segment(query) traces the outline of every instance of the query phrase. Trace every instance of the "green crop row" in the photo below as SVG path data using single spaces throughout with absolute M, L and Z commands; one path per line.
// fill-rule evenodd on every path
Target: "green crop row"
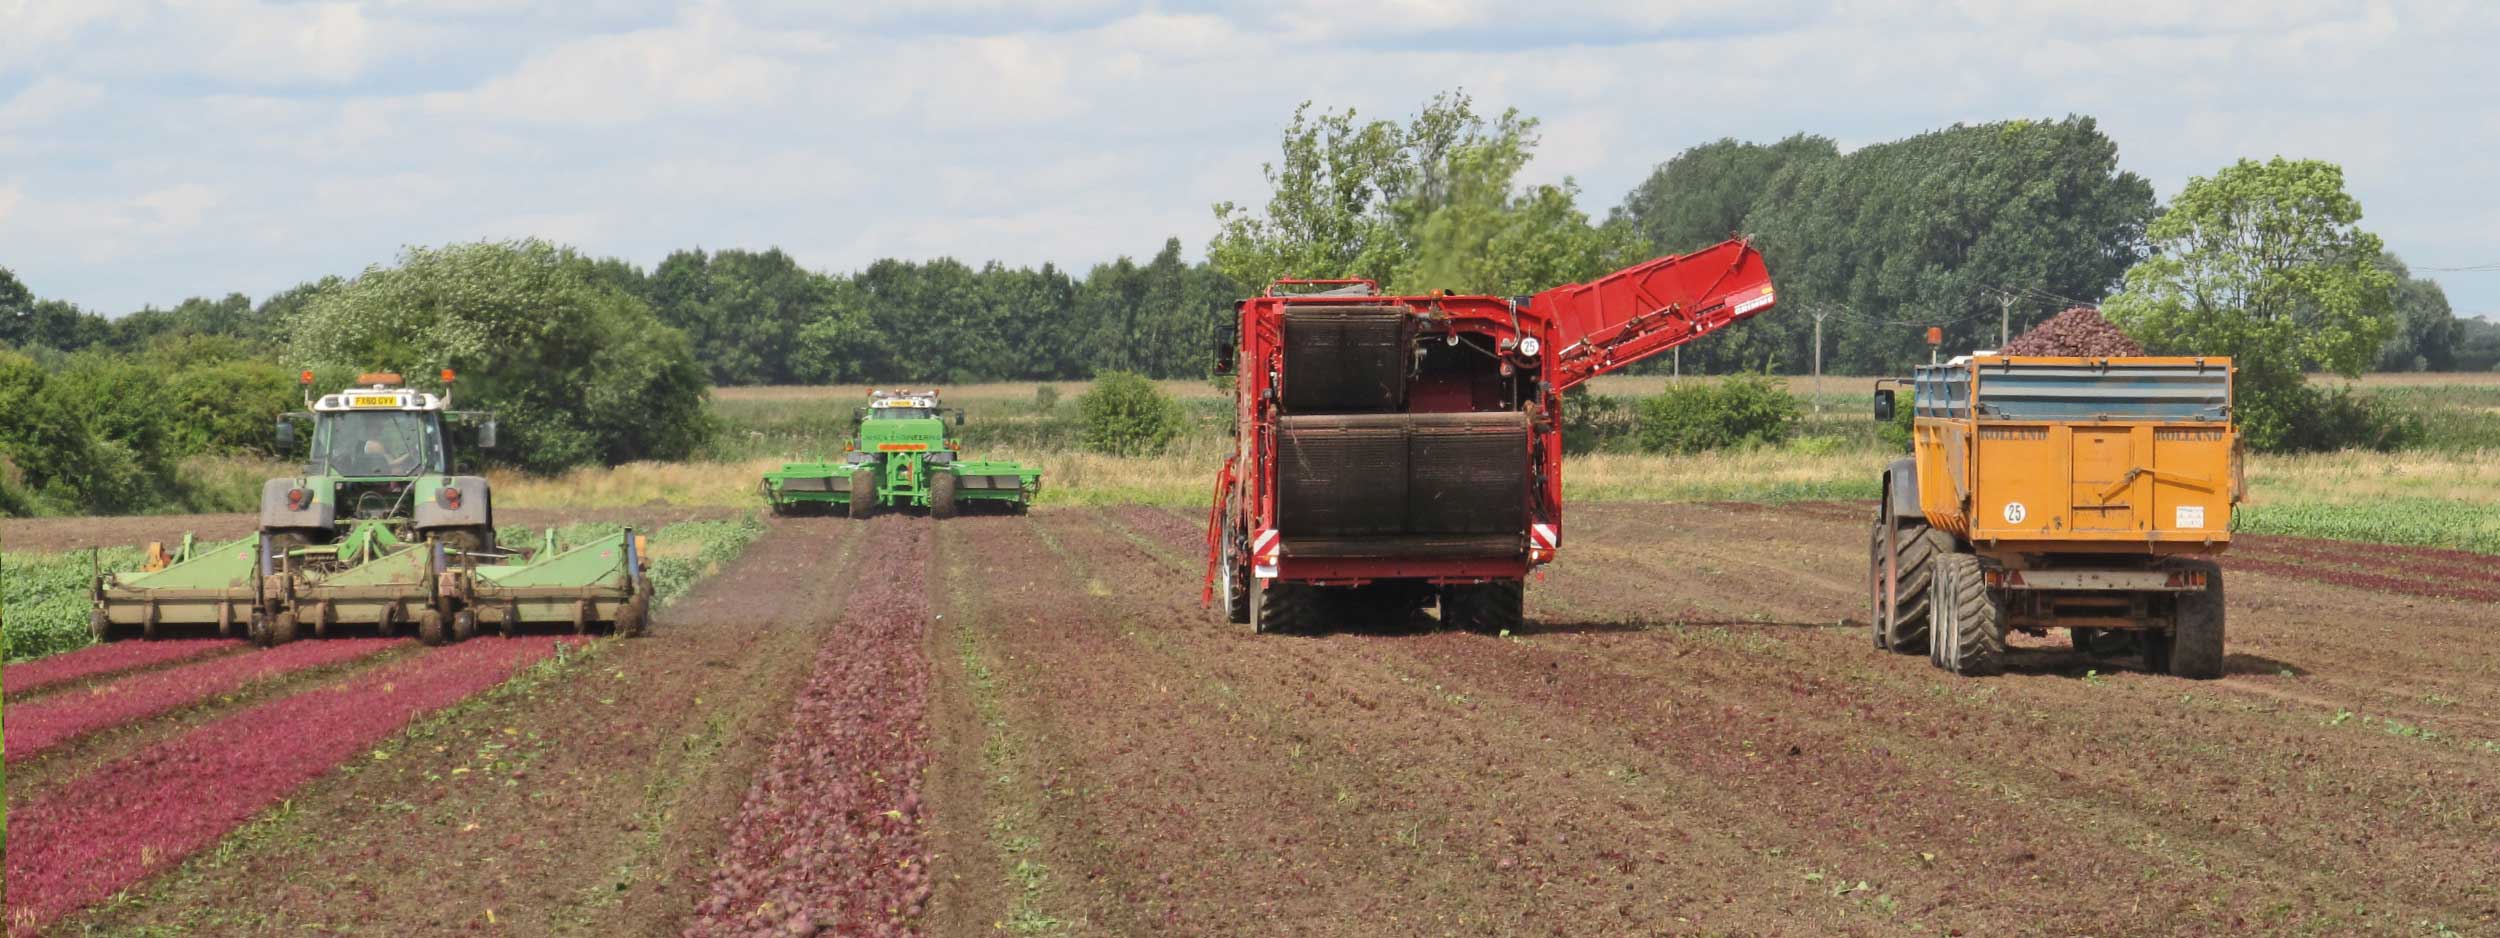
M 0 656 L 13 663 L 89 645 L 88 621 L 90 608 L 89 585 L 97 569 L 110 572 L 135 568 L 144 558 L 136 548 L 114 548 L 91 553 L 84 551 L 42 554 L 24 553 L 0 554 Z
M 2237 511 L 2237 529 L 2240 533 L 2287 535 L 2455 549 L 2500 554 L 2500 505 L 2431 498 L 2396 498 L 2363 504 L 2298 502 L 2244 506 Z

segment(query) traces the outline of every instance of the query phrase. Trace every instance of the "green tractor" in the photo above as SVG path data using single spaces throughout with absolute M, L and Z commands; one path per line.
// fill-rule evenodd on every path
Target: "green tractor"
M 302 376 L 308 412 L 281 416 L 276 428 L 280 449 L 294 450 L 298 422 L 311 423 L 310 449 L 303 474 L 265 482 L 257 533 L 233 542 L 203 546 L 186 535 L 176 551 L 153 545 L 141 570 L 96 574 L 90 625 L 97 641 L 208 631 L 268 646 L 352 632 L 390 636 L 411 632 L 428 645 L 466 639 L 488 624 L 508 636 L 530 626 L 566 626 L 578 634 L 604 628 L 635 635 L 647 623 L 651 590 L 644 565 L 644 541 L 629 528 L 579 545 L 560 545 L 551 530 L 536 548 L 506 548 L 497 541 L 489 482 L 482 476 L 454 474 L 450 423 L 471 423 L 479 450 L 496 445 L 492 414 L 450 410 L 450 370 L 441 395 L 409 389 L 396 374 L 363 374 L 354 387 L 313 398 L 311 371 Z
M 853 518 L 865 518 L 880 507 L 925 507 L 934 518 L 950 518 L 967 506 L 988 505 L 1019 513 L 1026 509 L 1039 491 L 1041 469 L 1012 462 L 962 460 L 959 441 L 948 438 L 947 428 L 964 424 L 962 410 L 941 407 L 937 391 L 873 391 L 869 405 L 854 412 L 859 433 L 845 443 L 845 456 L 838 462 L 791 463 L 764 475 L 761 492 L 776 515 L 808 510 L 843 511 Z

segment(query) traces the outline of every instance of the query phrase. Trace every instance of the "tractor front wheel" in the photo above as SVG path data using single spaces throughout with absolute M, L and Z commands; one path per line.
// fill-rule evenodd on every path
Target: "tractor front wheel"
M 957 500 L 958 476 L 951 470 L 937 470 L 930 477 L 930 515 L 936 519 L 949 519 L 957 516 L 959 506 Z
M 852 472 L 849 482 L 848 516 L 854 519 L 865 519 L 874 511 L 876 496 L 876 471 L 870 468 L 862 468 Z

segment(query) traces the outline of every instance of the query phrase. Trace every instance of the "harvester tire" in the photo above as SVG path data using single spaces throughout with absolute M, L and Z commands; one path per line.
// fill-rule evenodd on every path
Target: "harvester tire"
M 1952 537 L 1922 522 L 1903 524 L 1888 518 L 1879 522 L 1870 539 L 1870 613 L 1878 647 L 1908 655 L 1929 649 L 1932 617 L 1930 597 L 1936 558 L 1956 551 Z M 1893 594 L 1896 601 L 1888 610 L 1883 600 L 1884 523 L 1892 524 L 1893 571 L 1897 579 Z
M 447 636 L 443 615 L 437 610 L 429 608 L 419 613 L 416 618 L 416 632 L 420 643 L 429 646 L 436 646 L 444 644 Z
M 1239 543 L 1228 531 L 1221 538 L 1222 547 L 1218 563 L 1218 588 L 1223 594 L 1228 623 L 1247 624 L 1251 621 L 1251 593 L 1253 586 L 1250 569 L 1240 561 Z
M 2006 646 L 2000 606 L 1988 591 L 1979 560 L 1976 556 L 1956 552 L 1937 557 L 1932 564 L 1931 591 L 1931 659 L 1948 671 L 1966 677 L 1992 676 L 2002 672 Z
M 101 609 L 91 610 L 90 621 L 90 629 L 94 642 L 103 643 L 110 640 L 112 625 L 108 615 Z
M 297 641 L 300 623 L 297 614 L 291 611 L 278 613 L 270 622 L 267 646 L 272 647 L 288 644 Z
M 1249 618 L 1255 634 L 1308 634 L 1316 630 L 1321 598 L 1316 588 L 1302 583 L 1272 582 L 1265 588 L 1251 588 Z
M 1443 624 L 1447 627 L 1489 634 L 1519 631 L 1524 625 L 1524 581 L 1498 580 L 1490 583 L 1444 586 L 1441 590 L 1440 601 Z
M 2183 594 L 2178 597 L 2173 631 L 2165 670 L 2173 676 L 2201 680 L 2221 677 L 2224 671 L 2225 595 L 2222 570 L 2212 562 L 2198 562 L 2191 567 L 2206 574 L 2206 588 L 2200 592 Z
M 958 477 L 952 470 L 941 470 L 933 473 L 930 482 L 930 516 L 935 519 L 950 519 L 957 516 L 959 507 L 957 500 Z
M 854 519 L 864 519 L 870 516 L 875 506 L 875 470 L 863 468 L 853 472 L 849 481 L 849 498 L 847 506 L 848 516 Z
M 476 613 L 471 610 L 464 609 L 452 615 L 451 624 L 451 633 L 453 641 L 464 642 L 475 637 L 479 631 L 479 622 Z

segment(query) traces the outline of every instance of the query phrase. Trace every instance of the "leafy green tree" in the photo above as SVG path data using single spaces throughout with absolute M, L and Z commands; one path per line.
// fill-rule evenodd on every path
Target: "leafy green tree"
M 66 301 L 38 299 L 8 268 L 0 267 L 0 345 L 18 349 L 45 348 L 73 352 L 109 342 L 114 333 L 113 325 L 102 317 L 85 311 Z
M 1449 155 L 1450 185 L 1440 204 L 1416 219 L 1413 226 L 1414 251 L 1398 267 L 1388 287 L 1392 292 L 1419 293 L 1434 289 L 1476 294 L 1522 294 L 1563 283 L 1582 281 L 1635 262 L 1638 247 L 1625 229 L 1593 227 L 1576 204 L 1577 186 L 1569 181 L 1519 188 L 1515 179 L 1529 158 L 1530 142 L 1510 133 L 1504 135 L 1488 142 L 1463 147 Z
M 1777 174 L 1793 165 L 1831 159 L 1839 154 L 1832 139 L 1800 133 L 1766 146 L 1727 138 L 1687 149 L 1659 166 L 1610 213 L 1609 225 L 1625 227 L 1653 253 L 1687 253 L 1743 233 L 1745 222 Z
M 1100 376 L 1078 402 L 1085 446 L 1092 451 L 1125 456 L 1148 455 L 1160 452 L 1184 430 L 1186 418 L 1181 405 L 1141 374 L 1115 371 Z
M 601 277 L 574 253 L 538 240 L 466 243 L 405 250 L 397 267 L 371 269 L 354 280 L 314 294 L 293 319 L 288 359 L 300 365 L 390 369 L 423 383 L 441 367 L 459 370 L 458 405 L 496 411 L 506 432 L 495 458 L 545 473 L 584 464 L 684 458 L 709 436 L 705 377 L 684 334 L 661 323 L 644 302 Z
M 2324 404 L 2304 383 L 2303 370 L 2319 368 L 2353 378 L 2374 361 L 2395 330 L 2392 312 L 2399 276 L 2382 265 L 2383 243 L 2358 227 L 2362 206 L 2344 190 L 2341 167 L 2329 162 L 2275 158 L 2265 162 L 2243 159 L 2209 177 L 2192 178 L 2148 231 L 2156 253 L 2127 271 L 2124 289 L 2107 302 L 2103 311 L 2153 353 L 2228 355 L 2235 359 L 2238 423 L 2252 446 L 2272 450 L 2334 447 L 2343 442 L 2306 432 L 2304 426 Z
M 2380 257 L 2379 264 L 2398 278 L 2392 301 L 2395 330 L 2381 350 L 2376 369 L 2383 371 L 2448 371 L 2456 369 L 2457 347 L 2465 331 L 2436 280 L 2413 277 L 2401 260 L 2390 254 Z
M 686 333 L 716 383 L 730 385 L 778 384 L 796 381 L 789 359 L 797 334 L 808 324 L 828 314 L 834 286 L 830 278 L 802 269 L 787 253 L 774 249 L 762 252 L 728 250 L 708 255 L 700 250 L 674 252 L 646 277 L 642 292 L 662 320 Z
M 1947 128 L 1829 158 L 1797 160 L 1773 175 L 1744 225 L 1764 252 L 1788 312 L 1759 317 L 1688 348 L 1685 364 L 1719 371 L 1755 367 L 1768 360 L 1794 372 L 1813 360 L 1814 320 L 1800 311 L 1814 306 L 1844 310 L 1825 322 L 1825 368 L 1834 373 L 1893 373 L 1926 359 L 1924 326 L 1944 326 L 1948 353 L 1996 345 L 2000 307 L 1995 292 L 2013 287 L 2036 297 L 2014 311 L 2033 317 L 2104 296 L 2144 251 L 2144 230 L 2156 206 L 2149 182 L 2117 167 L 2117 148 L 2087 116 L 2055 121 L 2020 120 Z

